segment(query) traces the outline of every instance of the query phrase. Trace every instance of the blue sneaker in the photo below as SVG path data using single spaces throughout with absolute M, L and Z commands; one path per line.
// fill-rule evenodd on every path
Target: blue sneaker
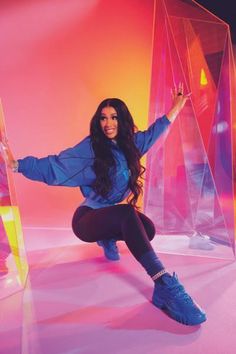
M 195 303 L 192 299 L 186 292 L 183 286 L 179 282 L 176 274 L 174 273 L 172 277 L 170 274 L 166 273 L 161 278 L 155 285 L 152 301 L 155 306 L 161 309 L 169 315 L 170 317 L 179 322 L 186 325 L 197 325 L 207 320 L 205 312 L 201 309 L 199 305 Z
M 116 244 L 116 240 L 114 239 L 111 239 L 107 240 L 103 240 L 97 241 L 97 244 L 102 247 L 103 247 L 105 257 L 110 260 L 115 261 L 119 260 L 120 258 L 120 257 L 117 245 Z

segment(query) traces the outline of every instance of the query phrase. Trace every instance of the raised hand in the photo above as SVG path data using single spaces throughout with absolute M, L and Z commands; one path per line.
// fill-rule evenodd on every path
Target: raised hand
M 2 140 L 0 141 L 1 149 L 2 153 L 8 167 L 14 171 L 17 171 L 18 165 L 18 164 L 17 160 L 15 160 L 10 148 L 8 144 L 8 141 L 5 136 L 2 136 Z
M 181 111 L 185 105 L 186 101 L 190 98 L 191 93 L 189 93 L 185 94 L 184 91 L 183 84 L 184 83 L 180 82 L 177 88 L 175 85 L 174 89 L 171 90 L 171 93 L 173 101 L 172 107 L 168 113 L 166 115 L 169 120 L 173 122 L 177 116 Z

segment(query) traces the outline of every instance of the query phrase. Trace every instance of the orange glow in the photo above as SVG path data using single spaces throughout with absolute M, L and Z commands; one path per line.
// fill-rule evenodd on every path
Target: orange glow
M 52 7 L 51 1 L 22 2 L 16 1 L 14 6 L 11 1 L 0 5 L 0 16 L 2 35 L 0 46 L 2 57 L 0 70 L 1 82 L 1 97 L 4 108 L 9 142 L 16 157 L 20 158 L 29 155 L 41 157 L 57 153 L 66 148 L 75 145 L 89 133 L 89 122 L 101 100 L 107 97 L 118 97 L 126 102 L 138 128 L 143 129 L 147 128 L 151 68 L 153 13 L 154 1 L 113 0 L 111 5 L 110 0 L 64 1 L 55 0 Z M 70 227 L 72 213 L 83 200 L 78 188 L 52 187 L 25 179 L 19 175 L 14 175 L 23 226 Z

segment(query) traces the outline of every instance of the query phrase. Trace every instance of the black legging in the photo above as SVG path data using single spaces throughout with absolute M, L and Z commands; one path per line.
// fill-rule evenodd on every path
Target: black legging
M 105 208 L 95 209 L 85 206 L 80 206 L 75 212 L 72 221 L 72 227 L 73 231 L 78 238 L 86 242 L 93 242 L 106 239 L 111 239 L 124 240 L 126 243 L 129 249 L 136 259 L 139 260 L 142 255 L 149 251 L 153 250 L 150 241 L 154 238 L 155 232 L 155 228 L 153 222 L 146 216 L 140 212 L 136 211 L 130 204 L 121 204 Z

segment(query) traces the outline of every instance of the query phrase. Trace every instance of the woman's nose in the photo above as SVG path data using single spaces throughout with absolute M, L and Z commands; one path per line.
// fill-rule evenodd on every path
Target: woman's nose
M 106 126 L 109 126 L 113 124 L 113 120 L 110 118 L 109 117 L 106 121 Z

